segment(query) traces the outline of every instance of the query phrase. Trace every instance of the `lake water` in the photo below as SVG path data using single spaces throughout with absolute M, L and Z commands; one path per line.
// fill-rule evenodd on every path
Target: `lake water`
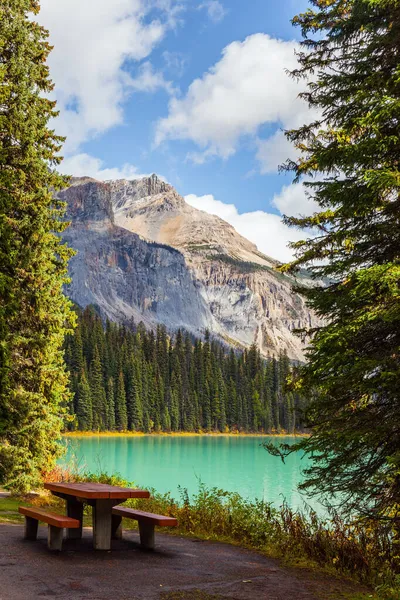
M 291 508 L 303 508 L 304 500 L 296 488 L 301 479 L 301 471 L 310 460 L 299 454 L 292 454 L 283 464 L 280 458 L 271 456 L 259 445 L 264 441 L 272 439 L 277 445 L 282 442 L 293 443 L 293 438 L 286 438 L 226 436 L 144 436 L 136 437 L 122 436 L 108 437 L 94 436 L 64 438 L 69 448 L 63 462 L 73 461 L 80 469 L 95 472 L 117 473 L 141 487 L 152 487 L 162 493 L 170 491 L 174 497 L 178 497 L 178 485 L 187 488 L 190 494 L 197 492 L 199 479 L 209 487 L 216 487 L 229 491 L 239 492 L 243 497 L 264 499 L 279 506 L 285 497 Z

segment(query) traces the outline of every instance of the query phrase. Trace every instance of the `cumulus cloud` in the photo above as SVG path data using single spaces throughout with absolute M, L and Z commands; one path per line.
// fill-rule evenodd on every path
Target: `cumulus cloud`
M 295 160 L 299 157 L 299 153 L 290 141 L 286 137 L 283 131 L 280 129 L 266 139 L 257 139 L 256 143 L 257 149 L 256 157 L 260 166 L 260 172 L 263 174 L 276 173 L 279 167 L 285 163 L 287 159 Z
M 50 71 L 55 84 L 55 95 L 60 113 L 56 126 L 59 133 L 68 136 L 64 152 L 75 152 L 85 140 L 123 122 L 123 103 L 130 91 L 135 88 L 131 78 L 127 77 L 126 66 L 129 61 L 141 61 L 147 58 L 171 25 L 168 18 L 175 13 L 170 6 L 177 6 L 175 0 L 163 4 L 158 0 L 84 0 L 42 0 L 38 19 L 50 32 L 50 41 L 55 47 L 49 58 Z M 145 71 L 139 72 L 136 89 L 143 91 L 153 91 L 158 77 L 158 87 L 166 87 L 161 79 L 145 67 Z M 158 16 L 149 21 L 150 11 L 156 9 Z
M 279 210 L 282 215 L 295 216 L 309 216 L 320 209 L 319 204 L 307 195 L 305 186 L 301 183 L 297 183 L 282 187 L 281 191 L 273 197 L 272 204 Z
M 222 3 L 217 0 L 210 0 L 200 4 L 198 8 L 206 10 L 209 18 L 212 22 L 217 23 L 223 20 L 226 14 L 226 11 Z
M 184 197 L 187 203 L 196 208 L 218 216 L 229 223 L 242 235 L 257 245 L 258 249 L 267 255 L 275 259 L 285 262 L 289 261 L 293 258 L 293 254 L 291 250 L 288 246 L 289 241 L 295 241 L 304 239 L 304 233 L 298 231 L 290 228 L 283 224 L 280 216 L 275 214 L 265 212 L 261 210 L 240 214 L 237 209 L 233 204 L 227 204 L 215 199 L 213 195 L 198 196 L 191 194 Z M 286 204 L 282 199 L 281 205 L 282 207 Z
M 64 159 L 59 169 L 62 173 L 78 177 L 87 176 L 102 181 L 120 179 L 137 179 L 150 175 L 148 174 L 141 174 L 135 166 L 127 163 L 120 168 L 105 168 L 104 163 L 101 159 L 97 158 L 85 153 L 81 153 Z
M 300 89 L 299 84 L 288 76 L 286 70 L 295 68 L 297 64 L 295 52 L 299 45 L 294 41 L 282 41 L 265 34 L 253 34 L 242 42 L 236 41 L 230 44 L 223 50 L 221 59 L 200 78 L 193 81 L 184 97 L 170 99 L 168 116 L 158 121 L 156 131 L 156 145 L 166 140 L 180 139 L 191 140 L 200 148 L 201 152 L 192 153 L 191 157 L 200 162 L 212 156 L 227 158 L 234 154 L 243 136 L 256 136 L 262 125 L 271 124 L 283 128 L 296 127 L 309 119 L 310 115 L 308 105 L 298 97 Z M 271 172 L 282 159 L 285 149 L 283 134 L 275 134 L 267 140 L 258 140 L 258 159 L 264 172 Z M 280 156 L 274 157 L 274 150 Z
M 127 76 L 126 85 L 130 88 L 136 91 L 147 92 L 154 92 L 159 89 L 163 89 L 168 93 L 172 95 L 175 91 L 173 83 L 165 79 L 163 73 L 159 71 L 155 71 L 152 65 L 148 60 L 140 66 L 137 76 L 134 78 Z

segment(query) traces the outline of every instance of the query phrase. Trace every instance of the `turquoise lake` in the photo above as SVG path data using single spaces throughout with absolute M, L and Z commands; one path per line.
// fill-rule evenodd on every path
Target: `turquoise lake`
M 263 441 L 272 440 L 277 444 L 284 442 L 293 443 L 293 438 L 213 436 L 193 436 L 175 437 L 159 436 L 123 437 L 119 436 L 109 437 L 94 436 L 64 438 L 68 450 L 63 462 L 72 462 L 80 471 L 116 473 L 142 487 L 152 487 L 161 492 L 171 492 L 173 497 L 178 497 L 178 486 L 186 487 L 191 495 L 197 491 L 200 480 L 209 487 L 217 487 L 225 490 L 238 492 L 244 497 L 252 499 L 261 498 L 278 506 L 282 504 L 284 497 L 292 508 L 303 508 L 304 500 L 296 488 L 302 477 L 301 470 L 309 463 L 309 459 L 299 454 L 292 454 L 284 464 L 279 458 L 270 456 L 260 445 Z M 317 508 L 315 501 L 310 503 Z

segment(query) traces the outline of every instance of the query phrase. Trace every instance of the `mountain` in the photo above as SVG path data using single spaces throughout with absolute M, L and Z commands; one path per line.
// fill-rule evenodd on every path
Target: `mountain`
M 73 179 L 69 188 L 58 194 L 67 203 L 67 219 L 71 222 L 63 237 L 78 253 L 70 262 L 71 283 L 68 289 L 69 296 L 81 306 L 96 304 L 104 315 L 113 320 L 126 322 L 133 318 L 151 327 L 161 322 L 171 329 L 182 327 L 196 334 L 209 330 L 232 345 L 243 347 L 256 343 L 264 355 L 275 355 L 285 349 L 291 359 L 303 360 L 304 346 L 292 329 L 318 324 L 317 320 L 306 306 L 302 297 L 292 291 L 293 279 L 276 271 L 277 261 L 260 253 L 256 246 L 238 234 L 233 227 L 218 217 L 190 207 L 173 187 L 154 176 L 138 180 L 122 180 L 102 182 L 86 177 Z

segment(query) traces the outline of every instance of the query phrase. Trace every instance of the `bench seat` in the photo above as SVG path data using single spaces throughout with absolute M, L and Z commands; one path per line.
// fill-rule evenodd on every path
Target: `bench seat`
M 137 520 L 139 525 L 140 542 L 142 547 L 146 549 L 154 549 L 155 544 L 154 535 L 155 526 L 164 527 L 174 527 L 178 525 L 177 519 L 173 517 L 165 516 L 121 506 L 117 506 L 112 509 L 112 520 L 113 518 L 112 529 L 113 537 L 118 538 L 122 537 L 122 527 L 121 529 L 122 518 Z
M 35 540 L 37 537 L 38 525 L 39 521 L 48 524 L 48 546 L 50 550 L 56 550 L 60 551 L 62 549 L 63 529 L 79 529 L 81 525 L 80 521 L 66 516 L 39 508 L 23 507 L 19 507 L 19 513 L 25 516 L 25 539 Z

